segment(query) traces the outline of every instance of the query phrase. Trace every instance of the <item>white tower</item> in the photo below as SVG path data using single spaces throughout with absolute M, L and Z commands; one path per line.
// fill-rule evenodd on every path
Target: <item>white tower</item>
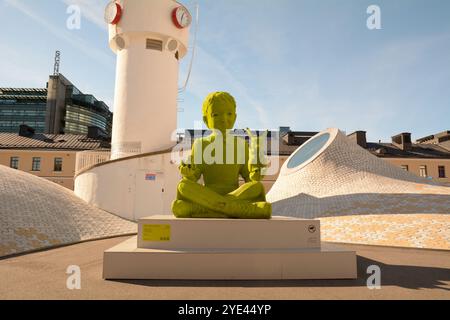
M 176 144 L 175 135 L 177 124 L 177 105 L 179 60 L 187 54 L 189 27 L 193 19 L 187 9 L 175 0 L 116 0 L 109 3 L 106 8 L 105 19 L 109 26 L 109 43 L 111 48 L 117 55 L 115 99 L 111 155 L 98 151 L 77 153 L 75 183 L 74 188 L 77 196 L 92 205 L 127 219 L 133 220 L 153 214 L 166 214 L 170 212 L 171 204 L 176 197 L 176 185 L 181 178 L 172 157 L 172 147 Z
M 177 104 L 179 60 L 185 56 L 187 52 L 189 28 L 192 18 L 187 9 L 175 0 L 117 0 L 108 4 L 104 17 L 109 24 L 109 43 L 111 48 L 117 55 L 117 61 L 111 159 L 117 159 L 139 154 L 163 150 L 172 147 L 176 142 L 171 139 L 177 127 Z

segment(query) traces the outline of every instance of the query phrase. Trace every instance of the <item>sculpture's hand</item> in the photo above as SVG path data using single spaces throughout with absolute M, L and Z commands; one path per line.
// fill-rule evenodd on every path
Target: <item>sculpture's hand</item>
M 248 128 L 245 130 L 250 138 L 249 157 L 248 169 L 250 173 L 250 179 L 253 181 L 261 181 L 263 177 L 264 173 L 264 168 L 268 166 L 268 159 L 266 156 L 266 147 L 268 131 L 266 131 L 260 136 L 253 135 L 250 129 Z
M 196 182 L 199 178 L 201 174 L 200 170 L 194 165 L 192 164 L 188 164 L 183 161 L 182 161 L 179 167 L 179 170 L 181 174 L 183 177 Z

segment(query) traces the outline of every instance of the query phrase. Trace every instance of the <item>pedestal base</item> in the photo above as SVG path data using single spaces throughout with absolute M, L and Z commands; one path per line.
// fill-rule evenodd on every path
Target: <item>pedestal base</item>
M 152 216 L 139 220 L 138 235 L 104 252 L 104 261 L 103 278 L 108 279 L 178 279 L 182 280 L 193 279 L 205 280 L 308 279 L 351 279 L 357 277 L 356 262 L 356 253 L 331 247 L 321 246 L 320 235 L 320 220 L 287 218 L 274 216 L 269 220 L 235 219 L 177 219 L 172 216 Z
M 104 252 L 104 259 L 103 278 L 108 279 L 168 279 L 191 280 L 259 280 L 306 279 L 353 279 L 357 277 L 356 262 L 356 253 L 326 246 L 316 249 L 291 249 L 283 250 L 277 249 L 259 250 L 255 249 L 231 250 L 179 250 L 143 249 L 137 248 L 137 238 L 134 237 Z

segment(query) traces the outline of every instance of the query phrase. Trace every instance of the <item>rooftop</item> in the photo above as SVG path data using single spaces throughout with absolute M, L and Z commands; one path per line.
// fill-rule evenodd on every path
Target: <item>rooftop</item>
M 391 143 L 373 143 L 369 142 L 367 145 L 367 150 L 376 155 L 380 157 L 411 158 L 431 158 L 446 159 L 450 159 L 450 151 L 441 146 L 432 144 L 418 143 L 413 143 L 410 150 L 403 150 Z
M 3 95 L 47 95 L 47 89 L 45 88 L 0 88 L 0 97 Z
M 267 138 L 277 138 L 279 143 L 278 146 L 278 150 L 273 150 L 271 145 L 272 144 L 268 143 L 267 148 L 267 153 L 270 155 L 280 155 L 289 156 L 302 144 L 318 133 L 319 132 L 299 131 L 291 131 L 289 127 L 280 127 L 280 130 L 268 131 Z M 209 135 L 212 132 L 209 130 L 201 130 L 187 129 L 182 137 L 185 138 L 189 143 L 193 141 L 192 140 Z M 249 139 L 245 130 L 243 129 L 233 129 L 232 132 L 233 135 L 245 138 L 247 140 Z M 253 130 L 252 133 L 256 135 L 261 135 L 266 131 L 262 130 Z
M 450 130 L 447 130 L 436 134 L 427 136 L 422 138 L 417 139 L 417 142 L 421 143 L 426 142 L 433 142 L 436 140 L 443 140 L 447 141 L 450 140 Z
M 31 101 L 29 100 L 35 101 L 39 101 L 46 104 L 47 98 L 47 89 L 43 88 L 0 88 L 0 103 L 9 103 L 12 101 L 18 102 Z
M 91 150 L 108 147 L 110 143 L 103 141 L 89 138 L 85 135 L 79 135 L 65 134 L 61 135 L 53 134 L 35 134 L 29 137 L 20 136 L 18 133 L 0 133 L 0 149 L 41 149 L 64 150 Z
M 393 136 L 391 142 L 385 143 L 380 141 L 377 143 L 367 141 L 365 131 L 357 131 L 346 136 L 352 141 L 373 154 L 379 157 L 390 158 L 413 158 L 436 159 L 450 159 L 450 135 L 447 134 L 447 131 L 439 134 L 419 139 L 414 144 L 411 139 L 411 133 L 404 132 Z
M 365 131 L 358 131 L 349 135 L 356 141 L 356 134 L 358 134 L 358 139 L 362 136 L 362 140 L 358 140 L 357 144 L 362 143 L 363 147 L 378 157 L 407 158 L 450 159 L 450 140 L 444 140 L 450 132 L 446 131 L 441 133 L 424 138 L 418 139 L 417 143 L 412 143 L 409 148 L 402 149 L 401 146 L 390 143 L 383 143 L 365 142 Z M 293 131 L 288 127 L 280 127 L 279 130 L 269 131 L 267 137 L 279 137 L 278 151 L 273 151 L 269 142 L 267 148 L 268 154 L 275 154 L 285 156 L 289 156 L 300 146 L 319 132 L 309 131 Z M 187 129 L 182 137 L 189 141 L 210 134 L 210 130 L 199 130 Z M 246 132 L 242 129 L 235 129 L 231 131 L 233 135 L 244 137 L 248 139 Z M 254 130 L 253 133 L 259 135 L 265 131 L 259 130 Z M 408 135 L 408 133 L 402 133 L 392 138 L 398 138 L 404 135 Z M 431 143 L 434 139 L 440 139 L 441 143 Z

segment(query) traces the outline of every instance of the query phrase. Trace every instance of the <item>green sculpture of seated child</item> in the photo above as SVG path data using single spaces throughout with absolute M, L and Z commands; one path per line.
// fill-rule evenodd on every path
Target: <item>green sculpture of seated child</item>
M 215 92 L 207 96 L 202 109 L 204 122 L 213 133 L 209 136 L 196 139 L 193 144 L 191 155 L 186 163 L 182 162 L 179 168 L 183 178 L 178 186 L 177 198 L 172 205 L 172 211 L 177 218 L 229 218 L 252 219 L 271 219 L 271 203 L 266 202 L 264 188 L 261 182 L 263 175 L 262 170 L 266 165 L 260 151 L 260 141 L 266 137 L 267 133 L 262 138 L 254 137 L 247 128 L 251 141 L 250 147 L 244 139 L 231 135 L 228 131 L 233 128 L 236 118 L 236 104 L 234 98 L 226 92 Z M 239 175 L 246 181 L 242 186 L 239 186 Z M 204 185 L 197 183 L 203 175 Z

